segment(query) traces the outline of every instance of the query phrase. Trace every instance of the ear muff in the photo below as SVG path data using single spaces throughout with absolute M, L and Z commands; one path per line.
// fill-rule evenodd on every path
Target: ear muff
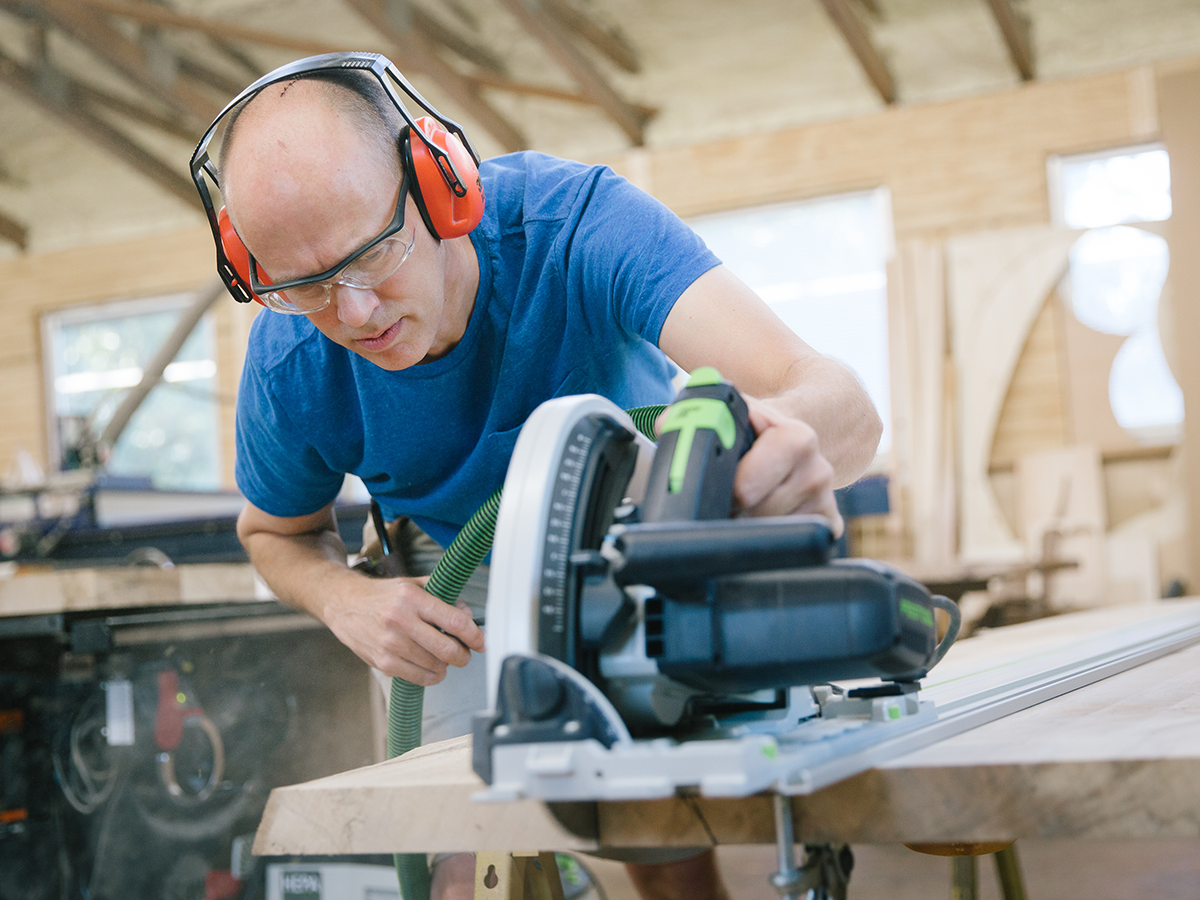
M 262 299 L 251 290 L 249 252 L 233 227 L 225 208 L 223 205 L 218 213 L 218 225 L 224 262 L 218 260 L 219 272 L 233 296 L 242 302 L 253 300 L 264 305 Z M 259 266 L 258 277 L 260 283 L 268 285 L 269 281 Z
M 416 118 L 416 123 L 430 143 L 443 150 L 452 163 L 458 178 L 429 148 L 422 139 L 411 134 L 411 129 L 406 128 L 402 138 L 405 160 L 416 183 L 414 198 L 428 227 L 440 239 L 449 239 L 466 235 L 478 225 L 484 213 L 484 194 L 476 163 L 457 136 L 447 130 L 436 120 L 428 116 Z

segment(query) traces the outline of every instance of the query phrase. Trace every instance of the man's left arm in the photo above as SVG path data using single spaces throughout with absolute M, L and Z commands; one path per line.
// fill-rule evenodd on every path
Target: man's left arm
M 843 365 L 817 352 L 781 322 L 760 297 L 721 265 L 700 276 L 676 301 L 660 332 L 659 347 L 687 372 L 704 365 L 713 366 L 746 395 L 757 440 L 740 465 L 735 486 L 735 503 L 744 514 L 777 515 L 811 511 L 828 516 L 841 529 L 832 490 L 856 480 L 873 460 L 882 430 L 881 420 L 859 379 Z

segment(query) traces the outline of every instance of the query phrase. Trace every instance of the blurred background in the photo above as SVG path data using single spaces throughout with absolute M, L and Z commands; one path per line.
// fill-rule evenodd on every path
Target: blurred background
M 235 304 L 215 282 L 212 241 L 186 167 L 198 137 L 228 99 L 256 77 L 298 56 L 351 48 L 387 54 L 436 107 L 462 124 L 484 157 L 529 148 L 610 166 L 672 208 L 805 339 L 858 373 L 885 420 L 885 435 L 867 477 L 839 494 L 849 525 L 842 552 L 888 559 L 961 603 L 969 631 L 1084 608 L 1187 595 L 1200 578 L 1200 435 L 1184 411 L 1200 394 L 1200 369 L 1186 351 L 1200 334 L 1200 2 L 1172 0 L 431 0 L 0 0 L 0 597 L 0 898 L 247 895 L 230 855 L 254 825 L 268 786 L 372 761 L 379 753 L 378 704 L 358 663 L 254 580 L 232 530 L 241 499 L 233 482 L 233 408 L 249 325 L 259 308 Z M 265 649 L 301 635 L 332 681 L 279 667 Z M 342 753 L 302 753 L 295 742 L 350 723 L 364 739 Z M 348 479 L 338 515 L 352 550 L 365 518 L 365 491 Z M 157 840 L 165 864 L 134 885 L 127 858 Z M 176 793 L 157 758 L 186 750 L 194 776 Z M 114 744 L 103 728 L 128 693 L 132 744 Z M 173 752 L 155 730 L 173 716 L 188 724 Z M 230 681 L 256 686 L 251 704 Z

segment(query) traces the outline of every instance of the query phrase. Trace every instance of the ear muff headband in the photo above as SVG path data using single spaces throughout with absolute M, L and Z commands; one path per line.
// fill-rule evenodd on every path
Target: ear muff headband
M 205 210 L 216 246 L 218 272 L 232 295 L 239 302 L 261 301 L 250 288 L 247 251 L 223 212 L 216 209 L 208 182 L 220 187 L 216 166 L 209 154 L 209 146 L 223 120 L 235 108 L 271 84 L 329 70 L 346 69 L 361 71 L 376 78 L 407 125 L 402 138 L 404 161 L 414 176 L 412 192 L 427 226 L 438 238 L 452 238 L 468 234 L 482 218 L 484 203 L 482 186 L 478 172 L 479 156 L 459 124 L 439 113 L 407 80 L 392 62 L 378 53 L 346 52 L 326 54 L 300 59 L 279 68 L 252 83 L 225 106 L 201 138 L 190 160 L 190 170 Z M 429 115 L 415 119 L 403 103 L 405 95 Z

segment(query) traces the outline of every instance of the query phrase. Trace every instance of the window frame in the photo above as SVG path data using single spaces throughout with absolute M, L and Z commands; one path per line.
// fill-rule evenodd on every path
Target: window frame
M 136 297 L 120 297 L 45 310 L 38 316 L 42 356 L 43 405 L 48 471 L 56 473 L 67 471 L 63 467 L 63 448 L 59 433 L 57 402 L 55 341 L 61 327 L 169 311 L 183 311 L 196 301 L 195 291 L 180 291 Z M 197 324 L 207 322 L 212 331 L 212 360 L 219 365 L 217 358 L 217 324 L 212 310 L 208 310 Z M 221 476 L 220 456 L 223 447 L 218 436 L 216 473 L 218 484 Z M 214 426 L 219 436 L 220 414 L 214 415 Z

